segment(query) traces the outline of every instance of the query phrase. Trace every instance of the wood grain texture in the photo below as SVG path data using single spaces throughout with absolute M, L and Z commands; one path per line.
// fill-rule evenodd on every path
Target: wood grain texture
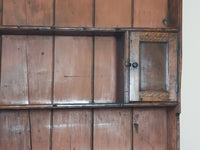
M 53 137 L 52 142 L 53 140 L 52 146 L 52 150 L 80 150 L 78 149 L 85 150 L 91 150 L 91 144 L 92 140 L 91 138 L 92 132 L 91 134 L 92 128 L 91 130 L 92 124 L 92 120 L 91 111 L 89 110 L 78 110 L 74 109 L 76 110 L 55 110 L 53 114 Z
M 139 96 L 141 100 L 142 98 L 142 101 L 165 101 L 169 100 L 169 93 L 166 91 L 158 90 L 160 91 L 150 91 L 146 90 L 148 91 L 140 91 Z
M 0 149 L 3 150 L 29 150 L 31 149 L 30 140 L 30 129 L 29 124 L 28 111 L 13 111 L 7 110 L 9 111 L 0 111 L 0 134 L 1 132 L 0 139 Z
M 27 25 L 26 7 L 26 0 L 3 0 L 3 25 Z
M 140 66 L 139 64 L 138 68 L 135 68 L 131 67 L 130 70 L 130 86 L 129 84 L 130 88 L 130 101 L 139 101 L 139 74 Z M 135 62 L 138 63 L 139 63 L 139 46 L 140 40 L 139 33 L 137 32 L 131 32 L 130 37 L 130 60 L 131 64 Z
M 178 28 L 179 26 L 179 19 L 178 19 L 180 14 L 178 13 L 183 13 L 178 11 L 180 11 L 180 7 L 178 7 L 183 5 L 180 5 L 180 0 L 168 0 L 169 5 L 168 8 L 169 8 L 168 13 L 168 25 L 169 27 Z
M 150 27 L 154 28 L 165 27 L 163 23 L 163 18 L 164 20 L 167 16 L 168 10 L 168 0 L 134 0 L 134 7 L 133 16 L 134 22 L 133 20 L 134 25 L 132 26 L 137 27 Z
M 178 86 L 177 79 L 177 51 L 178 45 L 177 45 L 178 43 L 177 38 L 177 34 L 175 33 L 170 33 L 169 36 L 169 97 L 171 101 L 176 101 L 177 99 L 177 94 L 176 92 L 178 87 L 176 86 Z
M 92 27 L 93 25 L 93 0 L 56 0 L 55 9 L 55 24 L 56 26 L 73 27 Z
M 124 61 L 125 59 L 124 63 L 125 61 L 124 77 L 124 103 L 129 103 L 130 97 L 130 93 L 129 95 L 130 89 L 129 85 L 130 77 L 130 67 L 125 65 L 130 63 L 130 57 L 129 59 L 130 53 L 130 34 L 127 30 L 124 37 L 125 38 L 124 47 Z
M 168 48 L 167 43 L 163 43 L 147 42 L 140 42 L 140 89 L 141 91 L 150 90 L 166 90 L 167 92 L 167 83 L 168 65 Z
M 30 104 L 51 104 L 52 82 L 52 69 L 53 64 L 52 60 L 53 38 L 49 36 L 29 36 L 27 40 L 27 49 L 28 63 L 29 91 Z
M 177 128 L 176 115 L 177 109 L 175 108 L 169 108 L 167 112 L 168 118 L 168 150 L 176 150 L 177 144 L 177 131 L 175 130 L 179 130 Z
M 53 0 L 26 0 L 26 4 L 27 12 L 26 10 L 27 21 L 27 25 L 40 26 L 52 26 L 53 24 Z
M 157 109 L 151 108 L 149 109 L 134 109 L 133 114 L 133 136 L 134 150 L 167 150 L 167 113 L 166 109 Z
M 91 94 L 92 77 L 91 79 L 92 71 L 92 37 L 81 37 L 63 36 L 59 36 L 55 38 L 55 68 L 54 91 L 54 103 L 63 103 L 61 104 L 70 103 L 87 103 L 91 102 L 92 97 Z
M 1 63 L 1 72 L 0 99 L 0 103 L 1 105 L 22 104 L 28 104 L 28 94 L 27 73 L 27 65 L 26 46 L 26 42 L 27 36 L 9 36 L 5 35 L 3 36 L 2 37 L 2 42 Z
M 98 27 L 131 27 L 131 0 L 114 0 L 116 1 L 110 0 L 96 0 L 95 3 L 95 26 Z
M 95 37 L 95 60 L 94 65 L 95 63 L 94 72 L 94 102 L 97 103 L 115 103 L 117 98 L 117 42 L 115 37 Z
M 3 3 L 3 25 L 26 25 L 45 26 L 49 26 L 53 25 L 53 0 L 4 0 Z
M 32 149 L 33 150 L 49 150 L 50 144 L 50 117 L 51 111 L 49 110 L 31 110 L 30 113 L 31 131 Z
M 94 150 L 131 150 L 131 142 L 132 138 L 131 129 L 132 129 L 131 124 L 131 110 L 129 109 L 98 109 L 94 111 Z

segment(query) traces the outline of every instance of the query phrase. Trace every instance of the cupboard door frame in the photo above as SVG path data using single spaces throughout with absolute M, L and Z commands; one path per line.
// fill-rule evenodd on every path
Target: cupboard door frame
M 129 95 L 130 97 L 129 102 L 140 101 L 165 101 L 169 100 L 172 101 L 176 101 L 177 99 L 177 68 L 177 62 L 178 40 L 177 33 L 152 32 L 131 32 L 130 35 L 130 62 L 131 64 L 135 63 L 135 62 L 139 64 L 137 68 L 130 67 L 130 73 L 129 90 L 130 88 Z M 166 52 L 167 50 L 166 61 L 166 91 L 160 90 L 143 90 L 145 91 L 140 90 L 140 69 L 141 67 L 139 63 L 140 61 L 140 43 L 142 42 L 163 43 L 167 43 Z

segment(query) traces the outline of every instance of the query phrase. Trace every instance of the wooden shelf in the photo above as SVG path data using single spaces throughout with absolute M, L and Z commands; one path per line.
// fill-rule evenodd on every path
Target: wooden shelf
M 167 101 L 161 101 L 159 102 L 134 102 L 127 104 L 71 104 L 59 105 L 61 104 L 55 105 L 57 104 L 51 105 L 16 105 L 0 106 L 0 110 L 16 110 L 37 109 L 69 109 L 88 108 L 129 108 L 146 107 L 173 107 L 177 106 L 178 103 L 177 102 Z
M 6 34 L 21 35 L 105 35 L 113 35 L 121 33 L 123 33 L 126 31 L 131 31 L 150 32 L 177 32 L 180 30 L 173 28 L 100 28 L 90 27 L 84 28 L 86 27 L 75 28 L 71 27 L 71 28 L 64 27 L 46 26 L 37 26 L 39 27 L 31 26 L 0 26 L 0 34 L 2 35 Z

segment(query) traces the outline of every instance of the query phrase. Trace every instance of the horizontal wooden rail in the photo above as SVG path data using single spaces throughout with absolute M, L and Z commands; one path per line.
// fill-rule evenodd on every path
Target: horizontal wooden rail
M 5 34 L 24 35 L 113 35 L 118 33 L 122 33 L 126 31 L 130 31 L 147 32 L 178 32 L 178 29 L 172 28 L 103 28 L 85 27 L 79 27 L 75 28 L 71 27 L 69 28 L 65 27 L 61 27 L 47 26 L 46 27 L 42 26 L 34 27 L 36 26 L 0 26 L 0 34 Z
M 30 109 L 62 109 L 79 108 L 129 108 L 146 107 L 173 107 L 177 106 L 177 102 L 167 101 L 163 101 L 161 102 L 135 102 L 127 104 L 109 104 L 70 104 L 60 105 L 62 104 L 55 105 L 57 104 L 51 105 L 14 105 L 0 106 L 0 110 L 11 110 Z

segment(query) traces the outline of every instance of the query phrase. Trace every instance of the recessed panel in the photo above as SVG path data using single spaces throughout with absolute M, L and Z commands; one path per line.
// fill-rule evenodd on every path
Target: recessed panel
M 96 0 L 95 3 L 95 26 L 98 27 L 131 27 L 131 0 Z
M 92 27 L 93 25 L 93 0 L 56 0 L 55 7 L 55 24 L 56 26 L 69 27 Z
M 92 132 L 91 134 L 92 128 L 92 118 L 91 111 L 89 110 L 78 110 L 74 109 L 72 110 L 57 110 L 53 111 L 53 121 L 52 146 L 52 150 L 91 150 L 92 136 Z
M 1 74 L 0 79 L 1 77 L 0 94 L 0 104 L 3 105 L 24 104 L 28 104 L 28 90 L 27 65 L 27 61 L 26 46 L 27 36 L 14 36 L 4 35 L 6 36 L 2 36 L 2 40 L 1 59 Z
M 167 150 L 167 113 L 166 109 L 134 109 L 133 114 L 133 140 L 134 146 L 133 144 L 134 150 Z
M 11 111 L 2 111 L 1 109 L 0 114 L 0 149 L 3 150 L 27 150 L 31 149 L 30 138 L 30 128 L 28 111 L 21 110 L 15 111 L 9 110 Z
M 140 90 L 144 91 L 145 90 L 167 90 L 167 81 L 168 75 L 167 77 L 168 69 L 168 58 L 167 43 L 161 43 L 145 42 L 141 42 L 140 45 Z
M 94 77 L 94 99 L 96 103 L 112 103 L 116 102 L 117 96 L 117 42 L 115 37 L 96 37 L 95 40 L 95 58 Z
M 54 103 L 58 103 L 62 104 L 67 103 L 87 103 L 91 102 L 92 98 L 91 90 L 92 84 L 92 49 L 93 45 L 92 41 L 92 37 L 81 37 L 75 36 L 77 37 L 69 36 L 59 36 L 55 38 L 55 64 L 54 87 Z
M 29 92 L 30 104 L 50 104 L 52 99 L 52 79 L 53 59 L 52 61 L 53 55 L 52 57 L 53 51 L 53 38 L 50 36 L 29 36 L 27 40 L 27 46 L 28 66 L 28 74 Z
M 132 132 L 131 134 L 132 129 L 131 124 L 132 126 L 131 119 L 131 110 L 129 109 L 104 109 L 94 110 L 94 150 L 131 150 L 132 136 Z
M 168 0 L 134 0 L 133 8 L 134 6 L 133 13 L 133 19 L 134 27 L 150 27 L 157 28 L 166 27 L 164 19 L 167 19 L 168 7 Z

